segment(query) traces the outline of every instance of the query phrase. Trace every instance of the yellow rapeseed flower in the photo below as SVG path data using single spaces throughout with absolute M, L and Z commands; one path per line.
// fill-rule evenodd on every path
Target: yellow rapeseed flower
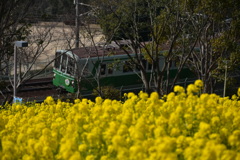
M 239 87 L 237 93 L 238 97 L 240 97 L 240 89 Z
M 188 96 L 189 95 L 193 94 L 198 93 L 199 89 L 195 86 L 197 85 L 191 84 L 189 86 L 188 84 L 187 91 Z
M 195 83 L 188 86 L 185 94 L 185 88 L 178 86 L 173 87 L 175 91 L 161 97 L 155 92 L 149 94 L 142 92 L 138 94 L 130 93 L 126 93 L 123 101 L 104 99 L 97 97 L 94 102 L 87 99 L 77 99 L 72 103 L 59 100 L 55 101 L 52 97 L 47 97 L 43 103 L 18 104 L 8 105 L 0 108 L 0 159 L 30 159 L 71 159 L 99 159 L 103 160 L 110 159 L 132 160 L 169 159 L 199 159 L 240 159 L 240 141 L 240 102 L 239 100 L 240 92 L 239 88 L 237 95 L 230 97 L 221 97 L 215 94 L 200 94 L 203 84 L 199 79 Z
M 194 83 L 194 85 L 200 88 L 203 88 L 203 84 L 204 85 L 202 81 L 203 80 L 196 80 Z
M 185 90 L 182 86 L 176 85 L 174 88 L 174 92 L 183 93 L 185 92 Z

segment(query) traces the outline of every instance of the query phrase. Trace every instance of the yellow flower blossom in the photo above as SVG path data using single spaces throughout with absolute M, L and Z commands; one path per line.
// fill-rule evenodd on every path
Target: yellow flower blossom
M 199 88 L 203 88 L 203 84 L 202 80 L 196 80 L 194 83 L 194 85 L 198 87 Z
M 238 97 L 240 97 L 240 89 L 239 87 L 237 93 Z
M 59 100 L 55 100 L 51 97 L 47 97 L 43 103 L 19 104 L 8 105 L 0 108 L 0 159 L 21 159 L 25 160 L 42 159 L 90 159 L 99 159 L 103 160 L 112 159 L 131 160 L 138 159 L 149 160 L 162 159 L 166 160 L 189 159 L 240 159 L 240 100 L 239 102 L 240 90 L 232 98 L 226 97 L 221 97 L 215 94 L 200 94 L 203 84 L 201 80 L 197 80 L 194 84 L 189 85 L 186 90 L 180 86 L 175 86 L 173 92 L 161 97 L 155 92 L 148 94 L 141 91 L 137 94 L 131 93 L 126 93 L 123 101 L 104 99 L 97 97 L 94 102 L 87 99 L 77 99 L 72 103 Z
M 50 105 L 55 103 L 53 98 L 50 96 L 48 96 L 44 101 L 45 103 Z
M 182 86 L 176 85 L 174 88 L 174 92 L 183 93 L 185 92 L 185 90 Z
M 197 85 L 191 84 L 189 85 L 188 85 L 187 89 L 187 93 L 188 95 L 197 93 L 199 90 L 196 86 Z

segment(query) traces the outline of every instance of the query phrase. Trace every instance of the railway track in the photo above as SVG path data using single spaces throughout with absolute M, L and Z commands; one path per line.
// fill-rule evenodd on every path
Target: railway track
M 52 89 L 55 87 L 52 84 L 52 77 L 48 78 L 35 79 L 30 81 L 20 86 L 20 92 L 23 92 L 34 91 L 48 89 Z
M 23 84 L 21 84 L 18 90 L 18 93 L 32 91 L 36 90 L 51 89 L 55 86 L 52 85 L 52 77 L 49 77 L 47 78 L 33 79 Z M 7 86 L 8 90 L 4 90 L 3 93 L 10 93 L 14 92 L 12 90 L 12 86 L 10 85 Z
M 38 102 L 42 102 L 47 96 L 51 96 L 55 98 L 59 98 L 60 96 L 56 88 L 52 83 L 52 77 L 46 77 L 48 78 L 44 78 L 34 79 L 30 80 L 20 86 L 17 92 L 17 97 L 21 97 L 24 102 L 34 101 Z M 8 90 L 3 90 L 0 96 L 0 101 L 1 103 L 5 101 L 5 100 L 10 101 L 11 101 L 13 92 L 11 85 L 10 87 L 9 85 Z

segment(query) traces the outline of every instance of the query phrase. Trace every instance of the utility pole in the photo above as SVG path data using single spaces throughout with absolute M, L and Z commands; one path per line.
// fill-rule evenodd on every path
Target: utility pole
M 89 15 L 87 14 L 91 13 L 93 9 L 94 10 L 94 7 L 96 10 L 96 7 L 93 6 L 88 4 L 78 2 L 81 0 L 74 0 L 74 4 L 76 5 L 75 7 L 76 11 L 75 20 L 75 48 L 79 48 L 80 36 L 79 32 L 80 28 L 79 26 L 80 24 L 79 20 L 80 16 Z M 92 10 L 84 13 L 80 14 L 79 13 L 79 5 L 88 7 L 92 8 L 92 9 Z
M 16 96 L 16 92 L 17 80 L 17 46 L 15 41 L 14 48 L 14 79 L 13 94 L 13 98 L 17 97 Z
M 28 47 L 28 42 L 24 41 L 15 41 L 14 44 L 14 78 L 13 93 L 13 101 L 15 104 L 17 97 L 16 97 L 17 95 L 17 48 L 20 47 Z
M 74 0 L 74 4 L 76 5 L 76 10 L 75 23 L 76 27 L 75 36 L 76 36 L 75 39 L 75 48 L 79 48 L 79 0 Z
M 227 96 L 226 95 L 226 91 L 227 81 L 227 73 L 228 63 L 227 65 L 228 61 L 226 60 L 224 61 L 225 65 L 225 73 L 224 80 L 224 84 L 223 97 Z

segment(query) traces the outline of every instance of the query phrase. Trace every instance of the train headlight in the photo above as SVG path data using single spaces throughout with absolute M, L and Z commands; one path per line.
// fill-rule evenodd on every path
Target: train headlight
M 74 85 L 74 81 L 73 80 L 71 84 L 72 84 L 73 87 Z
M 69 79 L 65 79 L 65 83 L 68 87 L 70 84 L 70 83 Z

